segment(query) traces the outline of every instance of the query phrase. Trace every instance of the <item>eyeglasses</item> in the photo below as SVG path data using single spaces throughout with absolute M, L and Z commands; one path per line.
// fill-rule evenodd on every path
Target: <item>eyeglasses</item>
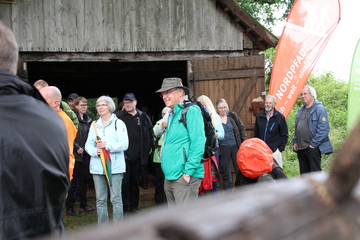
M 84 107 L 89 106 L 86 104 L 79 104 L 79 106 Z
M 109 105 L 107 104 L 100 104 L 96 105 L 97 108 L 101 107 L 105 107 Z
M 175 88 L 161 93 L 159 94 L 160 98 L 163 98 L 163 96 L 167 95 L 177 90 L 177 88 Z

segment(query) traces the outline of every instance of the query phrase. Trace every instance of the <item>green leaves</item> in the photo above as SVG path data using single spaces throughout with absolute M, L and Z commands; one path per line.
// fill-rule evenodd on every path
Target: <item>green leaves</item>
M 295 0 L 237 0 L 241 7 L 246 11 L 253 17 L 258 20 L 261 24 L 270 30 L 275 25 L 277 21 L 281 21 L 285 20 Z

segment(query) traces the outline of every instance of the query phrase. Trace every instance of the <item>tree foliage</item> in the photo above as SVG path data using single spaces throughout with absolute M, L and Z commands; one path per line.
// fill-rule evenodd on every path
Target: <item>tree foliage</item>
M 262 25 L 271 30 L 271 28 L 275 25 L 277 21 L 282 21 L 286 19 L 295 0 L 236 0 L 245 11 L 247 12 L 253 17 L 259 21 Z
M 271 31 L 273 26 L 275 26 L 278 21 L 284 21 L 287 17 L 293 4 L 295 0 L 236 0 L 244 10 L 261 23 L 265 27 Z M 267 85 L 269 84 L 270 80 L 275 53 L 276 50 L 273 47 L 262 52 L 265 56 L 265 77 Z

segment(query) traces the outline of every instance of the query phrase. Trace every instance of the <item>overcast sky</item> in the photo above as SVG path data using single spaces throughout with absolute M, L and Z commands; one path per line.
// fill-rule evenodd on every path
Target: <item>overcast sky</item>
M 360 37 L 360 0 L 340 0 L 341 12 L 341 19 L 318 61 L 312 73 L 316 71 L 328 70 L 333 71 L 336 77 L 343 80 L 348 81 L 349 77 L 353 54 Z M 284 22 L 274 29 L 274 34 L 278 36 L 282 33 Z

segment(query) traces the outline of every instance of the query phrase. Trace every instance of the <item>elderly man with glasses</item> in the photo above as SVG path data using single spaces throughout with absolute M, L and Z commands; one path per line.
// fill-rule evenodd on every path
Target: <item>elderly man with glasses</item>
M 186 116 L 187 130 L 182 122 L 180 122 L 182 111 L 184 105 L 185 95 L 189 95 L 189 89 L 183 85 L 181 78 L 165 78 L 160 89 L 157 91 L 167 107 L 172 108 L 169 112 L 164 142 L 161 155 L 161 166 L 165 176 L 165 182 L 164 187 L 168 204 L 180 204 L 198 198 L 198 191 L 201 181 L 204 176 L 204 167 L 202 161 L 204 151 L 204 147 L 206 139 L 205 135 L 203 118 L 199 107 L 195 105 L 191 105 L 188 110 Z

